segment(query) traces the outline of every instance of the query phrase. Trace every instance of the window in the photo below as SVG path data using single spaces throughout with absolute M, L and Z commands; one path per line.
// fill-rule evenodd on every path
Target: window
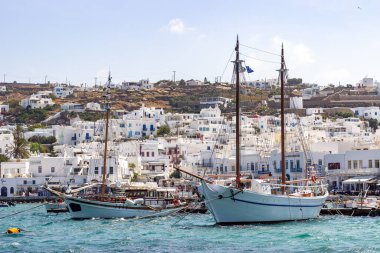
M 51 172 L 54 173 L 55 171 L 55 167 L 51 167 Z
M 353 162 L 353 169 L 357 169 L 358 167 L 358 162 L 359 161 L 355 160 Z
M 323 162 L 322 159 L 319 159 L 318 161 L 318 165 L 321 166 L 322 166 Z
M 38 173 L 42 173 L 42 166 L 38 166 Z
M 148 151 L 146 154 L 148 158 L 150 153 Z
M 10 194 L 14 194 L 14 188 L 12 187 L 10 187 Z
M 293 170 L 294 166 L 294 161 L 292 160 L 290 160 L 290 169 Z
M 363 160 L 359 160 L 359 169 L 362 169 L 363 167 Z
M 35 185 L 36 184 L 36 180 L 32 180 L 32 184 Z
M 109 166 L 109 174 L 113 174 L 114 173 L 112 165 L 110 168 Z
M 25 186 L 27 183 L 27 181 L 25 180 L 23 182 Z
M 340 169 L 340 163 L 328 163 L 328 170 L 333 170 Z
M 141 156 L 144 157 L 145 153 L 144 155 L 144 152 L 141 152 Z
M 296 168 L 299 169 L 300 169 L 300 160 L 296 160 Z
M 154 152 L 152 152 L 151 156 L 154 157 Z
M 368 160 L 368 168 L 372 168 L 373 164 L 372 166 L 372 160 Z
M 351 169 L 352 165 L 352 161 L 350 160 L 348 160 L 348 167 L 347 165 L 348 169 Z
M 99 169 L 100 168 L 96 167 L 94 169 L 94 174 L 99 174 Z
M 288 160 L 285 161 L 286 170 L 288 170 L 288 166 L 289 168 L 288 164 Z
M 379 160 L 375 160 L 375 168 L 380 168 L 380 165 Z

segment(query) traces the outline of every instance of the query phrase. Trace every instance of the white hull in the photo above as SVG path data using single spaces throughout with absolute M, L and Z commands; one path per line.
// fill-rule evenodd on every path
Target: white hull
M 212 184 L 208 184 L 202 181 L 202 186 L 200 192 L 205 197 L 206 205 L 212 214 L 217 224 L 229 224 L 271 222 L 292 221 L 310 219 L 318 217 L 321 209 L 328 195 L 327 190 L 325 196 L 309 197 L 299 197 L 283 195 L 276 195 L 266 194 L 245 190 L 241 192 L 235 188 L 231 188 Z
M 182 207 L 171 208 L 159 210 L 157 209 L 149 208 L 145 206 L 132 206 L 127 204 L 121 203 L 115 203 L 103 202 L 94 200 L 90 200 L 79 198 L 69 197 L 65 197 L 65 203 L 67 204 L 71 217 L 75 219 L 100 218 L 131 218 L 140 217 L 142 218 L 166 216 L 174 213 L 182 209 Z

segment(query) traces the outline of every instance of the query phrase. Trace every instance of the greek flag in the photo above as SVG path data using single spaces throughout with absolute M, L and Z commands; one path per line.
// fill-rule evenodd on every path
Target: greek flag
M 255 71 L 252 69 L 248 66 L 246 66 L 247 73 L 252 73 Z

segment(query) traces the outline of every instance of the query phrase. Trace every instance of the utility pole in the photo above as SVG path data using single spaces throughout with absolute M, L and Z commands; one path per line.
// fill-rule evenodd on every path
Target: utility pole
M 94 78 L 95 84 L 95 88 L 96 90 L 97 82 L 97 77 Z
M 47 75 L 45 75 L 45 85 L 47 82 Z
M 175 77 L 176 71 L 172 71 L 174 74 L 174 84 L 176 84 L 176 80 L 175 82 L 176 78 Z

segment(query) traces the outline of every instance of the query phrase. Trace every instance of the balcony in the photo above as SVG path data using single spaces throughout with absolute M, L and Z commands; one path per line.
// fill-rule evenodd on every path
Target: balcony
M 261 175 L 268 174 L 272 173 L 271 172 L 270 170 L 266 170 L 262 171 L 258 171 L 257 173 Z
M 304 170 L 301 168 L 291 168 L 290 171 L 291 172 L 298 173 L 296 172 L 301 172 Z

